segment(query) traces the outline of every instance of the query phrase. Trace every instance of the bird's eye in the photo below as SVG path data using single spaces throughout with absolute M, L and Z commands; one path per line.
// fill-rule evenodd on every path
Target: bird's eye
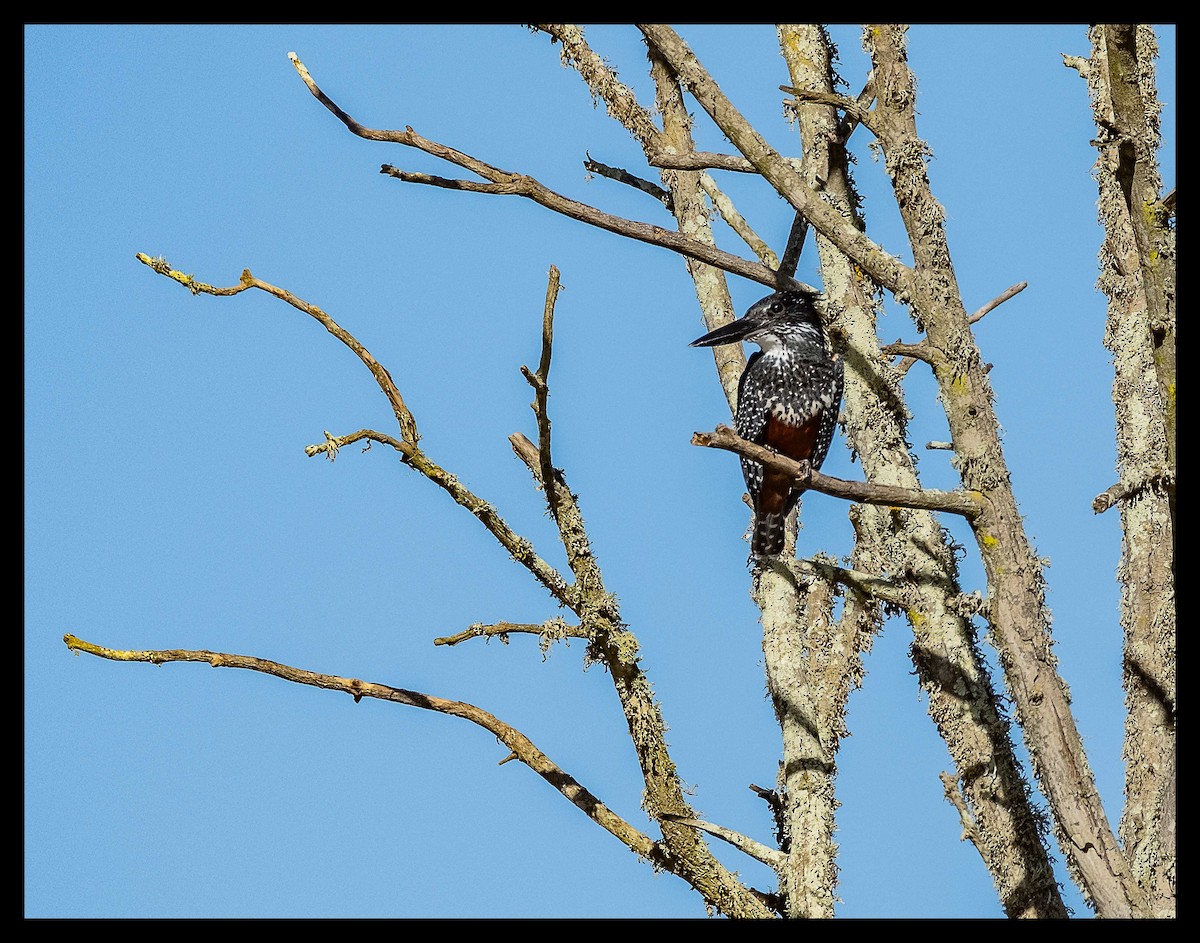
M 783 306 L 781 302 L 776 301 L 771 304 L 769 309 L 771 313 L 779 313 L 783 310 Z

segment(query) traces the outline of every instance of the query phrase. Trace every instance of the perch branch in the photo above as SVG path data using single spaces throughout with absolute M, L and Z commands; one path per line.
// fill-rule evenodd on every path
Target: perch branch
M 853 482 L 831 477 L 814 470 L 807 463 L 791 460 L 768 448 L 741 438 L 729 426 L 720 425 L 712 432 L 695 432 L 691 440 L 693 445 L 732 451 L 772 468 L 788 473 L 807 488 L 847 500 L 879 505 L 915 508 L 952 513 L 974 520 L 983 513 L 983 505 L 976 492 L 948 492 L 929 489 L 916 489 L 865 482 Z

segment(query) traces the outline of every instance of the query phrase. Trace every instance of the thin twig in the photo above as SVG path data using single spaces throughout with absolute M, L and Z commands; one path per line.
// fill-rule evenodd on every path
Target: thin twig
M 434 638 L 434 644 L 438 646 L 453 646 L 475 638 L 490 638 L 495 637 L 506 643 L 508 634 L 533 634 L 541 637 L 590 639 L 589 633 L 580 626 L 568 624 L 560 617 L 556 617 L 539 624 L 502 622 L 491 624 L 474 623 L 463 631 L 451 636 Z
M 1025 289 L 1028 285 L 1027 281 L 1022 281 L 1010 287 L 990 301 L 986 303 L 969 316 L 968 323 L 972 324 L 976 323 L 1001 304 L 1010 299 Z
M 768 244 L 750 225 L 736 208 L 731 200 L 707 172 L 700 172 L 699 177 L 699 184 L 720 216 L 726 223 L 751 249 L 763 264 L 776 272 L 780 269 L 778 258 Z M 794 270 L 787 275 L 794 278 Z
M 530 372 L 527 367 L 521 367 L 522 372 L 535 391 L 535 402 L 531 404 L 535 412 L 538 430 L 538 454 L 542 486 L 552 513 L 558 518 L 556 484 L 551 449 L 551 423 L 548 412 L 548 378 L 551 364 L 553 341 L 553 322 L 557 296 L 560 289 L 560 274 L 558 268 L 552 265 L 549 274 L 542 321 L 542 338 L 540 360 L 536 374 Z
M 358 441 L 369 440 L 385 444 L 399 452 L 403 461 L 447 492 L 454 501 L 474 515 L 509 552 L 513 559 L 522 564 L 556 599 L 571 609 L 578 604 L 578 595 L 574 587 L 567 582 L 558 571 L 538 555 L 530 541 L 514 532 L 490 503 L 475 495 L 453 475 L 434 462 L 424 451 L 406 442 L 373 430 L 363 429 L 343 436 L 331 436 L 327 433 L 325 442 L 307 446 L 304 451 L 310 458 L 322 454 L 336 453 L 339 449 Z
M 926 338 L 916 344 L 894 343 L 881 348 L 883 353 L 903 358 L 895 364 L 895 369 L 903 376 L 917 359 L 931 364 L 934 356 Z M 1013 285 L 975 311 L 968 319 L 968 324 L 975 324 L 997 307 L 1025 289 L 1029 285 L 1025 280 Z

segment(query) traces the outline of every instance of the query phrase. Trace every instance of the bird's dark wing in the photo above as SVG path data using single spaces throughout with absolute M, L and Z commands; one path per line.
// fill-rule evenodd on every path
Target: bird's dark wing
M 748 358 L 747 365 L 740 378 L 736 424 L 738 436 L 762 445 L 766 435 L 769 408 L 767 398 L 755 387 L 759 378 L 755 369 L 763 353 L 757 350 Z M 752 499 L 756 503 L 761 489 L 763 470 L 761 464 L 743 457 L 741 463 L 745 482 Z
M 821 420 L 813 450 L 811 462 L 813 470 L 819 470 L 827 455 L 836 425 L 844 388 L 844 360 L 842 356 L 834 354 L 831 359 L 829 367 L 828 394 L 827 404 L 822 405 Z

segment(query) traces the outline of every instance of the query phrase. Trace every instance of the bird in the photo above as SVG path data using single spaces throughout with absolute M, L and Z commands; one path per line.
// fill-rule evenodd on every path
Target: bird
M 710 347 L 747 341 L 762 348 L 750 356 L 739 381 L 736 420 L 737 435 L 798 461 L 807 461 L 811 470 L 818 470 L 828 454 L 841 402 L 844 382 L 844 358 L 831 352 L 811 292 L 791 290 L 775 292 L 751 305 L 745 315 L 692 341 L 690 347 Z M 755 516 L 750 552 L 757 557 L 775 556 L 783 550 L 785 520 L 805 489 L 791 476 L 742 456 L 741 466 Z

